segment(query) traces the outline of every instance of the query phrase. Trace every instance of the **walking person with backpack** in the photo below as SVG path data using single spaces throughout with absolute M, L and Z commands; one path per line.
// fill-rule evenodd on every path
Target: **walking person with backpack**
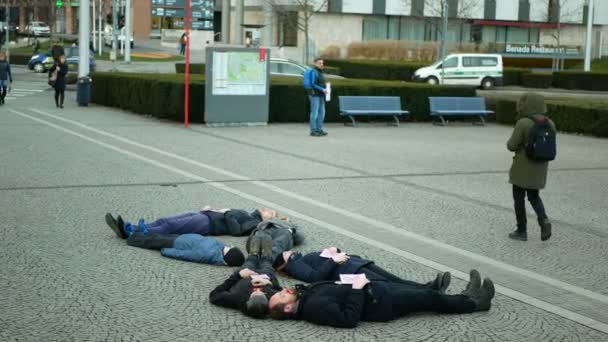
M 320 58 L 316 58 L 314 61 L 315 66 L 306 70 L 303 81 L 305 90 L 307 92 L 310 104 L 310 135 L 315 137 L 326 136 L 328 133 L 323 130 L 323 123 L 325 115 L 325 96 L 327 92 L 325 80 L 323 73 L 324 65 L 324 61 Z
M 5 102 L 5 98 L 8 92 L 8 88 L 10 84 L 13 81 L 11 72 L 10 65 L 4 53 L 0 52 L 0 105 L 3 105 Z
M 545 115 L 547 111 L 543 96 L 535 93 L 523 94 L 516 105 L 521 118 L 516 123 L 512 134 L 507 143 L 508 150 L 515 153 L 510 171 L 510 182 L 513 186 L 514 207 L 517 221 L 517 229 L 509 234 L 509 238 L 522 241 L 527 241 L 527 220 L 525 204 L 526 195 L 535 212 L 541 229 L 541 240 L 546 242 L 552 235 L 552 225 L 545 211 L 544 205 L 539 193 L 545 186 L 546 182 L 549 162 L 555 159 L 556 153 L 556 131 L 555 124 Z

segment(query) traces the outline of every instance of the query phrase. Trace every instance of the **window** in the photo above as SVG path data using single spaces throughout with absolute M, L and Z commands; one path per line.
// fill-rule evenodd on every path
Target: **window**
M 484 5 L 484 19 L 493 20 L 497 19 L 496 18 L 496 0 L 485 0 Z
M 328 12 L 337 13 L 343 12 L 342 11 L 342 0 L 328 0 Z
M 279 63 L 275 63 L 271 62 L 270 65 L 271 70 L 269 71 L 272 73 L 279 73 Z
M 388 17 L 388 34 L 387 39 L 392 40 L 399 40 L 400 38 L 400 17 L 396 17 L 392 16 L 394 17 Z
M 527 43 L 529 40 L 529 28 L 509 27 L 507 31 L 507 38 L 506 42 L 509 43 Z
M 559 21 L 560 17 L 560 1 L 558 0 L 549 0 L 548 3 L 548 16 L 549 22 L 556 23 Z
M 411 0 L 411 15 L 414 16 L 419 16 L 419 17 L 424 15 L 424 10 L 425 0 Z
M 498 63 L 497 58 L 493 57 L 463 57 L 463 66 L 466 67 L 493 67 L 497 65 Z
M 297 12 L 283 12 L 285 13 L 280 13 L 278 17 L 280 22 L 279 27 L 278 33 L 279 37 L 279 45 L 281 46 L 296 47 L 298 44 L 298 32 L 297 25 L 299 17 Z
M 443 67 L 441 64 L 438 66 L 438 69 L 445 68 L 453 68 L 458 67 L 458 57 L 452 57 L 448 59 L 443 63 Z
M 530 19 L 530 5 L 529 0 L 520 0 L 519 3 L 519 11 L 518 15 L 519 21 L 529 21 Z
M 458 4 L 459 6 L 458 0 L 447 0 L 448 2 L 448 17 L 451 18 L 456 18 L 458 15 Z
M 424 41 L 425 27 L 424 21 L 418 19 L 410 18 L 403 18 L 401 22 L 400 35 L 400 40 L 417 41 Z
M 386 40 L 388 36 L 388 26 L 387 17 L 370 17 L 372 16 L 363 18 L 363 41 L 378 40 Z

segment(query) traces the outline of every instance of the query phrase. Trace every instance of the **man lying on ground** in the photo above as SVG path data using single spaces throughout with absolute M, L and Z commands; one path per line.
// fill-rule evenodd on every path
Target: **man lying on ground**
M 241 310 L 246 315 L 256 318 L 265 318 L 268 314 L 268 299 L 273 295 L 282 289 L 272 266 L 271 252 L 272 246 L 272 239 L 266 234 L 260 233 L 252 237 L 248 249 L 249 255 L 242 268 L 236 271 L 223 283 L 218 286 L 210 293 L 209 297 L 212 304 L 219 306 Z
M 272 247 L 271 260 L 275 260 L 278 256 L 294 247 L 303 243 L 304 239 L 303 235 L 297 231 L 298 227 L 287 219 L 280 219 L 275 217 L 260 223 L 258 225 L 252 232 L 246 243 L 247 251 L 249 248 L 250 242 L 253 237 L 260 233 L 269 235 L 272 239 Z
M 145 223 L 143 219 L 140 219 L 138 224 L 134 225 L 129 222 L 125 222 L 119 214 L 116 218 L 108 212 L 105 216 L 106 222 L 119 238 L 125 239 L 133 232 L 151 233 L 159 235 L 178 234 L 197 234 L 205 236 L 214 235 L 248 236 L 256 227 L 261 222 L 277 216 L 275 211 L 265 208 L 260 209 L 249 213 L 243 210 L 235 209 L 213 209 L 209 207 L 205 207 L 199 212 L 191 212 L 169 217 L 161 218 L 151 223 Z M 282 219 L 289 219 L 285 217 Z
M 384 322 L 397 319 L 411 313 L 427 311 L 442 313 L 469 313 L 477 311 L 488 311 L 491 306 L 491 301 L 495 294 L 494 285 L 490 279 L 485 278 L 482 285 L 480 273 L 473 269 L 470 273 L 470 281 L 463 293 L 456 295 L 448 295 L 429 288 L 424 289 L 414 288 L 404 284 L 374 280 L 370 281 L 364 276 L 356 277 L 351 283 L 321 282 L 305 286 L 300 285 L 293 289 L 285 289 L 273 295 L 269 301 L 270 316 L 276 319 L 295 319 L 307 321 L 316 324 L 347 328 L 355 328 L 360 321 L 373 321 Z M 367 287 L 372 291 L 364 291 Z
M 421 284 L 413 281 L 403 279 L 391 273 L 376 265 L 373 261 L 365 259 L 355 255 L 349 255 L 341 252 L 337 247 L 330 247 L 320 252 L 314 252 L 303 255 L 301 253 L 287 250 L 282 253 L 275 258 L 273 265 L 277 271 L 283 271 L 288 275 L 296 279 L 309 283 L 324 281 L 339 281 L 341 274 L 356 274 L 363 273 L 371 281 L 375 280 L 393 282 L 403 284 L 415 288 L 426 288 L 436 290 L 444 294 L 450 283 L 452 275 L 448 272 L 442 273 L 438 273 L 434 280 L 425 284 Z
M 239 248 L 225 245 L 216 239 L 195 234 L 189 234 L 177 235 L 173 234 L 167 235 L 147 234 L 136 232 L 127 237 L 127 245 L 148 249 L 159 250 L 163 256 L 180 260 L 213 265 L 241 266 L 244 262 L 245 257 Z

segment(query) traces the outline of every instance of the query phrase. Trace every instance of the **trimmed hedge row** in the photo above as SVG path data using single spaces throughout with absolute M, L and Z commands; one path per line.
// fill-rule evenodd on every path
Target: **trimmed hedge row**
M 191 63 L 190 66 L 190 73 L 195 74 L 200 74 L 205 75 L 205 67 L 206 67 L 204 63 Z M 184 74 L 185 73 L 186 67 L 185 63 L 175 63 L 175 65 L 176 73 L 180 74 Z
M 548 115 L 555 123 L 559 131 L 565 132 L 589 134 L 604 137 L 608 137 L 608 108 L 604 105 L 599 105 L 595 107 L 581 104 L 568 104 L 547 102 Z M 517 121 L 518 117 L 516 106 L 517 101 L 513 100 L 498 100 L 496 106 L 496 122 L 512 125 Z
M 535 88 L 549 88 L 552 86 L 553 78 L 553 73 L 527 73 L 522 75 L 522 84 L 524 87 Z
M 608 91 L 608 73 L 602 72 L 589 72 L 591 73 L 566 71 L 564 72 L 555 72 L 553 76 L 553 85 L 558 88 L 569 89 L 598 90 Z
M 137 113 L 179 121 L 183 120 L 184 75 L 162 75 L 115 73 L 93 73 L 92 101 L 98 104 L 125 109 Z M 326 105 L 326 122 L 343 122 L 344 120 L 339 114 L 337 95 L 366 95 L 399 96 L 405 109 L 409 110 L 413 119 L 417 121 L 423 121 L 429 118 L 428 96 L 475 96 L 475 89 L 471 87 L 447 86 L 433 86 L 400 82 L 361 80 L 337 80 L 332 83 L 332 101 Z M 309 114 L 307 97 L 302 87 L 300 79 L 288 78 L 273 78 L 270 90 L 269 122 L 307 122 Z M 195 75 L 190 84 L 190 119 L 194 122 L 204 122 L 204 77 Z

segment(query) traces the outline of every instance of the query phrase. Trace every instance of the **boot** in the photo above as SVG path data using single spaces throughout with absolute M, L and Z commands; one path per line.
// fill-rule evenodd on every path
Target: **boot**
M 541 239 L 542 241 L 546 241 L 551 237 L 552 233 L 552 227 L 551 223 L 548 218 L 545 219 L 539 222 L 539 224 L 541 228 Z
M 261 257 L 272 257 L 272 240 L 271 236 L 268 235 L 264 235 L 261 239 Z
M 259 236 L 258 235 L 254 235 L 250 237 L 249 242 L 247 245 L 247 251 L 249 255 L 259 256 L 260 254 L 261 244 L 261 240 Z
M 518 230 L 514 230 L 516 231 L 509 233 L 508 237 L 514 240 L 525 241 L 529 240 L 528 239 L 527 236 L 527 232 Z M 549 235 L 550 237 L 550 232 Z
M 451 276 L 450 272 L 440 272 L 433 281 L 427 284 L 427 286 L 444 294 L 446 293 L 446 291 L 450 284 L 451 280 Z
M 480 274 L 477 270 L 473 269 L 470 272 L 470 280 L 465 289 L 461 294 L 465 295 L 466 296 L 470 296 L 472 292 L 478 291 L 481 287 L 482 283 Z
M 108 212 L 105 216 L 105 220 L 107 224 L 115 233 L 118 237 L 122 239 L 126 239 L 127 238 L 127 234 L 124 230 L 124 223 L 119 225 L 119 221 L 118 221 L 109 213 Z M 122 219 L 119 220 L 122 221 Z
M 475 311 L 488 311 L 491 307 L 491 302 L 495 295 L 495 290 L 493 282 L 489 278 L 485 278 L 481 287 L 475 291 L 471 291 L 469 295 L 470 299 L 475 303 Z

